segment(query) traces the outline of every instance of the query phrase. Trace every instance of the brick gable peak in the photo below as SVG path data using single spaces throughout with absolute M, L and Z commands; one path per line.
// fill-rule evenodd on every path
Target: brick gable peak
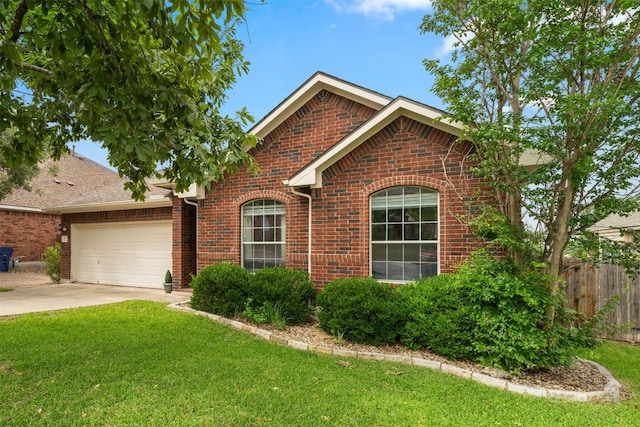
M 317 72 L 312 76 L 247 132 L 264 139 L 268 134 L 280 125 L 322 91 L 326 91 L 371 108 L 377 111 L 381 110 L 390 103 L 393 99 L 389 97 L 346 81 L 337 78 L 322 72 Z
M 346 156 L 363 143 L 400 117 L 404 117 L 440 130 L 457 137 L 461 134 L 462 124 L 447 119 L 443 111 L 404 97 L 397 97 L 366 122 L 338 142 L 293 175 L 284 183 L 291 187 L 299 187 L 322 188 L 322 172 Z

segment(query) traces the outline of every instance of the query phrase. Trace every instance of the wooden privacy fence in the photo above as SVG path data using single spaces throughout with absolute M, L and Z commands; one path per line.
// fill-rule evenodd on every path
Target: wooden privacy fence
M 616 295 L 620 295 L 620 302 L 613 312 L 609 313 L 606 318 L 607 323 L 619 326 L 627 326 L 626 330 L 612 335 L 604 335 L 600 337 L 635 343 L 640 343 L 640 276 L 634 279 L 627 276 L 623 268 L 613 265 L 601 265 L 597 268 L 577 260 L 565 260 L 564 278 L 566 282 L 565 296 L 567 301 L 566 306 L 579 312 L 581 316 L 586 319 L 590 318 L 605 305 L 608 300 Z

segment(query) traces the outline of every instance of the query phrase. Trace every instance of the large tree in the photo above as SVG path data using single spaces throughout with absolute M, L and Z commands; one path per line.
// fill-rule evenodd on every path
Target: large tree
M 58 157 L 67 151 L 70 141 L 89 139 L 98 142 L 109 151 L 108 160 L 130 182 L 126 185 L 138 199 L 143 197 L 148 177 L 158 176 L 157 169 L 162 168 L 165 177 L 176 183 L 178 190 L 185 190 L 191 183 L 206 184 L 243 165 L 255 166 L 247 151 L 257 141 L 243 132 L 243 126 L 252 119 L 244 109 L 232 117 L 220 113 L 227 92 L 241 73 L 246 73 L 249 67 L 242 54 L 242 45 L 235 36 L 237 27 L 244 21 L 245 3 L 241 0 L 139 0 L 0 0 L 0 155 L 9 169 L 23 164 L 34 166 L 46 156 Z
M 561 274 L 563 254 L 572 238 L 590 236 L 589 227 L 612 213 L 624 215 L 640 207 L 637 198 L 640 173 L 639 157 L 640 91 L 640 6 L 637 0 L 434 0 L 432 13 L 424 17 L 421 29 L 447 38 L 453 45 L 451 61 L 425 60 L 426 69 L 435 75 L 434 91 L 445 100 L 452 117 L 465 125 L 465 137 L 474 141 L 480 163 L 478 171 L 492 182 L 498 205 L 513 243 L 507 250 L 523 266 L 532 254 L 524 243 L 526 236 L 525 224 L 532 221 L 539 222 L 544 242 L 532 259 L 543 266 L 550 280 L 552 294 L 557 294 L 562 285 Z M 533 171 L 522 166 L 519 161 L 523 155 L 533 153 L 539 158 L 540 166 Z M 593 244 L 591 254 L 597 259 L 603 253 Z M 634 256 L 633 252 L 618 251 L 617 256 Z M 555 314 L 550 307 L 547 319 L 552 322 Z

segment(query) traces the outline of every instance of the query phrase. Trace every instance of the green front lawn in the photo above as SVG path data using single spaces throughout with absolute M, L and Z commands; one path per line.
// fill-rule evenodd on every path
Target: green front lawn
M 0 426 L 53 425 L 122 426 L 130 425 L 185 426 L 233 426 L 240 425 L 295 426 L 328 425 L 351 426 L 432 426 L 436 425 L 579 426 L 637 425 L 640 408 L 640 397 L 618 404 L 601 405 L 555 401 L 513 394 L 463 379 L 408 365 L 326 356 L 283 347 L 187 313 L 170 311 L 159 303 L 134 301 L 110 305 L 39 314 L 0 318 Z M 608 367 L 618 379 L 629 384 L 640 396 L 640 348 L 614 343 L 582 354 Z

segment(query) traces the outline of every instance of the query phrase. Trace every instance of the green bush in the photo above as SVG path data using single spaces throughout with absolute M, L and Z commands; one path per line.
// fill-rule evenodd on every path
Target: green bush
M 258 271 L 251 276 L 248 292 L 252 302 L 244 309 L 256 312 L 279 312 L 289 326 L 309 322 L 312 314 L 312 305 L 316 295 L 316 290 L 307 272 L 279 267 L 270 267 Z
M 59 282 L 60 280 L 61 251 L 61 247 L 60 243 L 56 243 L 54 246 L 50 246 L 45 249 L 44 253 L 45 271 L 48 277 L 54 282 Z
M 319 294 L 317 304 L 321 308 L 318 315 L 321 328 L 331 335 L 338 336 L 351 341 L 368 344 L 377 345 L 396 342 L 401 328 L 404 324 L 403 307 L 400 303 L 393 288 L 388 284 L 383 284 L 373 279 L 352 278 L 334 280 L 327 284 Z
M 225 262 L 208 266 L 203 268 L 197 276 L 193 277 L 190 286 L 193 290 L 191 301 L 191 306 L 193 309 L 205 311 L 225 316 L 241 313 L 244 309 L 247 298 L 247 289 L 250 278 L 250 273 L 240 266 L 230 262 Z
M 400 339 L 401 343 L 411 349 L 427 348 L 439 354 L 452 359 L 470 359 L 472 355 L 470 348 L 472 340 L 473 327 L 469 311 L 470 307 L 462 301 L 462 290 L 455 275 L 440 275 L 422 279 L 417 282 L 403 285 L 397 288 L 397 293 L 405 308 L 407 315 L 407 321 L 402 331 Z
M 559 298 L 553 299 L 543 275 L 535 272 L 522 275 L 511 261 L 496 258 L 484 253 L 478 253 L 462 266 L 457 274 L 436 277 L 401 286 L 398 292 L 407 313 L 407 322 L 401 336 L 401 343 L 412 348 L 424 347 L 449 358 L 474 360 L 486 366 L 491 366 L 516 373 L 528 369 L 542 369 L 571 363 L 576 349 L 589 341 L 582 331 L 566 326 L 571 319 L 571 312 L 562 309 Z M 554 304 L 559 314 L 553 326 L 545 327 L 545 309 Z
M 498 259 L 479 253 L 460 269 L 458 279 L 464 287 L 462 296 L 469 307 L 474 326 L 474 331 L 472 344 L 475 360 L 486 366 L 492 366 L 514 372 L 518 372 L 524 369 L 539 369 L 570 364 L 577 348 L 581 343 L 581 330 L 567 326 L 571 313 L 561 307 L 561 299 L 552 297 L 545 276 L 540 273 L 532 272 L 525 275 L 519 274 L 517 268 L 511 261 Z M 553 325 L 546 325 L 546 309 L 551 306 L 555 306 L 558 315 Z
M 245 319 L 257 324 L 269 324 L 279 329 L 284 329 L 287 325 L 286 318 L 280 306 L 279 302 L 273 303 L 266 301 L 260 306 L 256 306 L 251 297 L 247 297 L 246 306 L 242 314 Z

